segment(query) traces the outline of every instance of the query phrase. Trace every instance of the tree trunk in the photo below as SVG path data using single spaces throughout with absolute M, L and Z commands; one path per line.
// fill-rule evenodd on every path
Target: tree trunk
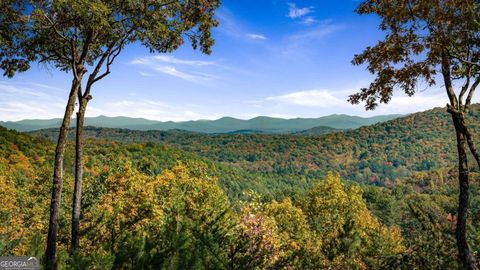
M 457 140 L 458 162 L 459 180 L 459 197 L 456 230 L 456 239 L 458 251 L 458 256 L 461 263 L 462 263 L 463 269 L 476 269 L 473 257 L 470 252 L 467 240 L 467 212 L 469 204 L 469 173 L 466 147 L 466 133 L 465 135 L 466 125 L 463 116 L 453 113 L 452 112 L 452 117 L 455 128 Z
M 46 262 L 45 260 L 46 269 L 57 269 L 56 260 L 56 243 L 59 226 L 59 213 L 61 201 L 61 195 L 63 183 L 63 166 L 64 156 L 71 117 L 74 110 L 76 98 L 81 82 L 74 79 L 72 85 L 65 111 L 63 121 L 59 131 L 59 136 L 55 152 L 55 156 L 53 180 L 52 195 L 51 200 L 49 224 L 47 241 L 46 256 Z
M 79 250 L 80 226 L 81 204 L 82 191 L 83 177 L 83 163 L 82 159 L 83 153 L 83 141 L 82 141 L 84 121 L 87 103 L 92 98 L 89 96 L 83 98 L 80 94 L 79 103 L 79 108 L 77 113 L 76 124 L 75 165 L 75 181 L 73 198 L 72 209 L 72 228 L 71 235 L 72 239 L 71 248 L 71 254 L 75 254 Z

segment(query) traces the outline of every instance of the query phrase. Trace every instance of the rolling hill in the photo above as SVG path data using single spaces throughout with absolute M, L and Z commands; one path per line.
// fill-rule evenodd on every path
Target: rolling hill
M 136 130 L 172 130 L 177 129 L 195 132 L 210 133 L 293 133 L 321 126 L 336 129 L 352 129 L 385 121 L 400 117 L 400 115 L 386 115 L 364 118 L 356 116 L 344 115 L 331 115 L 317 118 L 302 118 L 288 119 L 274 118 L 261 116 L 247 120 L 243 120 L 230 117 L 224 117 L 217 120 L 203 120 L 179 122 L 162 122 L 140 118 L 118 117 L 111 117 L 101 116 L 85 119 L 85 125 L 89 126 L 109 128 L 118 128 Z M 0 125 L 12 129 L 19 131 L 32 131 L 41 129 L 54 128 L 59 127 L 61 123 L 61 119 L 51 119 L 49 120 L 24 120 L 13 122 L 0 122 Z M 76 123 L 72 120 L 72 126 Z
M 282 175 L 304 175 L 311 178 L 318 178 L 330 171 L 337 172 L 345 179 L 378 185 L 387 185 L 400 179 L 409 179 L 425 173 L 434 174 L 444 180 L 456 165 L 456 149 L 455 138 L 450 116 L 443 107 L 427 111 L 413 114 L 408 116 L 356 129 L 317 135 L 307 135 L 302 136 L 286 134 L 205 134 L 179 130 L 167 131 L 145 131 L 88 127 L 84 130 L 87 137 L 129 142 L 142 142 L 151 141 L 179 148 L 185 151 L 197 154 L 213 161 L 256 173 Z M 469 117 L 473 134 L 480 133 L 480 105 L 473 105 Z M 56 139 L 56 130 L 42 130 L 34 132 L 34 134 L 52 139 Z M 478 136 L 474 136 L 476 143 L 480 143 Z

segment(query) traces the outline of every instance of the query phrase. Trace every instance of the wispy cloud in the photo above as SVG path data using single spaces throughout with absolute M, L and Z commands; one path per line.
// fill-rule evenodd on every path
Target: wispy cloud
M 297 7 L 295 3 L 288 3 L 289 9 L 289 11 L 287 15 L 289 18 L 294 19 L 303 17 L 313 12 L 314 7 L 305 7 L 301 8 Z
M 139 57 L 132 60 L 130 64 L 138 66 L 145 70 L 139 70 L 140 75 L 147 77 L 151 77 L 155 76 L 154 73 L 161 73 L 195 83 L 204 83 L 217 78 L 217 77 L 202 71 L 205 67 L 223 67 L 214 61 L 205 61 L 197 60 L 181 59 L 168 55 L 157 55 L 155 56 Z
M 319 25 L 309 29 L 288 36 L 288 39 L 292 42 L 298 42 L 309 41 L 317 39 L 322 38 L 335 32 L 345 28 L 345 25 L 335 23 L 331 20 L 324 20 L 320 22 L 319 21 Z
M 3 121 L 12 121 L 31 118 L 46 119 L 57 117 L 63 112 L 65 106 L 65 102 L 62 98 L 58 96 L 58 91 L 62 89 L 51 86 L 33 83 L 8 83 L 0 80 L 0 119 Z M 54 90 L 54 95 L 50 94 Z M 31 86 L 26 86 L 27 84 Z
M 261 34 L 250 33 L 245 35 L 247 36 L 247 37 L 254 40 L 267 40 L 266 36 L 265 36 Z
M 311 15 L 314 11 L 314 7 L 313 6 L 301 8 L 298 8 L 295 3 L 288 3 L 289 11 L 287 15 L 290 18 L 297 21 L 299 23 L 307 26 L 322 22 L 322 20 L 317 19 L 315 16 Z
M 309 90 L 305 91 L 294 92 L 282 95 L 276 96 L 268 97 L 264 100 L 271 101 L 275 101 L 280 102 L 286 104 L 302 106 L 313 107 L 325 107 L 336 106 L 340 104 L 346 102 L 336 97 L 330 92 L 326 90 Z
M 317 42 L 327 38 L 339 31 L 340 31 L 346 28 L 346 25 L 340 23 L 336 23 L 331 20 L 325 20 L 321 21 L 316 21 L 314 26 L 309 27 L 302 30 L 286 36 L 280 44 L 280 53 L 285 56 L 297 59 L 302 59 L 300 58 L 309 59 L 311 57 L 310 53 L 316 51 L 316 48 L 311 46 L 314 42 Z
M 391 114 L 393 113 L 404 114 L 427 110 L 436 107 L 443 107 L 448 101 L 447 97 L 441 89 L 432 88 L 427 91 L 417 93 L 412 97 L 407 96 L 401 92 L 395 92 L 391 100 L 388 104 L 380 104 L 375 111 L 365 111 L 363 104 L 353 105 L 348 102 L 348 96 L 358 91 L 358 89 L 340 90 L 335 90 L 319 89 L 291 92 L 281 95 L 268 97 L 258 102 L 263 103 L 262 107 L 268 108 L 272 107 L 279 106 L 286 111 L 290 111 L 294 108 L 312 110 L 319 112 L 324 115 L 328 114 L 349 112 L 358 115 L 366 115 Z M 474 102 L 479 102 L 480 97 L 477 97 Z
M 306 16 L 308 17 L 303 18 L 301 22 L 301 24 L 307 25 L 311 25 L 315 23 L 320 22 L 318 20 L 311 16 Z
M 172 66 L 156 66 L 154 70 L 158 72 L 176 77 L 185 80 L 197 83 L 211 80 L 215 78 L 213 75 L 210 75 L 205 73 L 195 72 L 191 72 L 189 73 L 180 71 L 176 68 Z
M 139 71 L 139 73 L 141 76 L 148 77 L 153 77 L 156 75 L 147 72 Z
M 218 31 L 230 37 L 235 38 L 244 38 L 245 33 L 239 23 L 235 20 L 234 16 L 228 9 L 223 7 L 219 9 L 216 13 L 217 20 L 219 21 Z
M 226 8 L 221 8 L 216 14 L 217 18 L 220 22 L 218 30 L 223 33 L 230 37 L 240 40 L 244 40 L 248 41 L 253 40 L 267 40 L 266 35 L 262 34 L 256 33 L 255 29 L 250 29 L 237 20 L 232 12 L 231 12 Z
M 115 116 L 123 116 L 136 117 L 162 121 L 181 121 L 205 119 L 217 119 L 223 116 L 222 114 L 217 114 L 209 115 L 197 112 L 189 106 L 174 106 L 163 101 L 157 100 L 134 100 L 130 99 L 128 100 L 119 100 L 102 104 L 101 109 L 100 107 L 90 106 L 87 112 L 87 116 L 92 117 L 100 115 Z
M 147 65 L 157 63 L 161 63 L 176 64 L 190 66 L 214 66 L 219 64 L 215 63 L 217 62 L 211 61 L 189 60 L 181 59 L 168 55 L 155 55 L 157 56 L 142 57 L 136 58 L 130 62 L 132 63 L 130 64 Z

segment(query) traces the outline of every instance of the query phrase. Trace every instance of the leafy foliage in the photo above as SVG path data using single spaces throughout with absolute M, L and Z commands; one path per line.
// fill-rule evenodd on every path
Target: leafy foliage
M 412 114 L 406 117 L 350 131 L 340 132 L 318 136 L 303 136 L 252 134 L 226 134 L 210 135 L 177 131 L 138 131 L 119 129 L 108 129 L 87 127 L 84 136 L 131 142 L 156 142 L 182 149 L 202 156 L 228 167 L 217 166 L 226 172 L 218 179 L 228 185 L 250 185 L 258 191 L 259 183 L 265 182 L 265 178 L 275 178 L 274 182 L 265 183 L 269 189 L 259 192 L 268 196 L 286 192 L 286 186 L 298 187 L 307 186 L 311 179 L 326 176 L 326 172 L 331 171 L 339 173 L 343 179 L 382 186 L 391 186 L 397 181 L 408 181 L 423 189 L 427 188 L 431 185 L 441 185 L 448 181 L 456 162 L 456 151 L 454 141 L 454 133 L 449 116 L 444 109 L 437 108 L 426 112 Z M 480 131 L 480 106 L 473 105 L 469 114 L 473 135 Z M 56 135 L 55 130 L 43 130 L 32 133 L 54 139 Z M 242 174 L 242 183 L 237 183 L 232 179 L 234 174 Z M 245 175 L 244 171 L 249 171 L 249 176 Z M 256 176 L 250 182 L 252 174 Z M 425 181 L 426 174 L 430 180 Z M 475 142 L 479 136 L 474 136 Z M 278 189 L 277 184 L 283 187 Z
M 309 199 L 294 201 L 286 199 L 279 202 L 266 200 L 256 195 L 244 196 L 244 201 L 230 201 L 214 176 L 217 172 L 215 163 L 182 151 L 152 143 L 132 144 L 90 139 L 86 149 L 87 153 L 82 223 L 81 253 L 69 258 L 66 252 L 69 242 L 68 210 L 61 215 L 59 263 L 65 267 L 74 265 L 81 268 L 149 268 L 153 265 L 167 269 L 199 268 L 204 269 L 264 269 L 291 268 L 298 269 L 322 267 L 342 268 L 357 264 L 365 268 L 378 265 L 388 265 L 391 257 L 400 257 L 405 251 L 398 229 L 382 226 L 366 207 L 359 186 L 342 185 L 338 177 L 330 175 L 307 191 Z M 2 162 L 6 178 L 19 183 L 24 179 L 23 185 L 6 188 L 18 192 L 17 196 L 7 196 L 10 209 L 20 212 L 15 216 L 30 220 L 30 224 L 15 224 L 20 232 L 14 235 L 5 234 L 6 225 L 2 224 L 0 232 L 8 244 L 15 245 L 10 254 L 38 251 L 44 241 L 48 212 L 46 208 L 49 191 L 48 187 L 37 188 L 39 182 L 49 178 L 49 174 L 37 173 L 51 169 L 52 160 L 36 157 L 41 153 L 45 155 L 53 150 L 53 143 L 1 128 L 2 148 L 7 157 L 13 160 L 15 155 L 23 156 L 22 162 Z M 66 195 L 72 194 L 72 171 L 68 169 L 66 179 Z M 11 205 L 24 203 L 26 197 L 35 204 L 33 209 Z M 354 235 L 361 235 L 362 244 L 369 243 L 363 248 L 355 247 Z M 319 229 L 317 221 L 329 223 L 333 231 Z M 331 203 L 322 200 L 323 195 L 335 190 Z M 68 150 L 66 164 L 72 164 L 73 156 Z M 334 212 L 335 204 L 344 201 L 340 210 Z M 350 222 L 331 222 L 341 217 Z M 371 247 L 385 251 L 372 253 Z

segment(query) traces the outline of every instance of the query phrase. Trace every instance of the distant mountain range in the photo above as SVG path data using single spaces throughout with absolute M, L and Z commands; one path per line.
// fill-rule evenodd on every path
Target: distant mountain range
M 204 120 L 177 122 L 168 121 L 164 122 L 140 118 L 99 116 L 85 119 L 85 125 L 88 126 L 110 128 L 119 128 L 135 130 L 182 130 L 194 132 L 209 133 L 288 133 L 323 134 L 339 130 L 360 128 L 359 127 L 387 121 L 400 117 L 398 114 L 377 116 L 366 118 L 341 114 L 336 114 L 317 118 L 304 118 L 286 119 L 267 117 L 261 116 L 247 120 L 243 120 L 230 117 L 224 117 L 217 120 Z M 61 119 L 50 119 L 48 120 L 28 120 L 0 122 L 1 126 L 19 131 L 31 131 L 43 129 L 60 127 Z M 72 121 L 72 126 L 74 126 L 75 121 Z

